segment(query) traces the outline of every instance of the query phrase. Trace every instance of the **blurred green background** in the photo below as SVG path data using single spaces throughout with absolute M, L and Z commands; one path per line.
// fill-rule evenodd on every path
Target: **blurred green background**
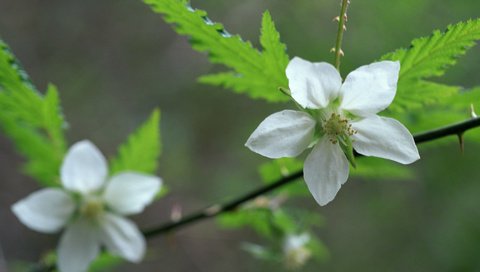
M 169 187 L 171 193 L 154 204 L 143 214 L 134 218 L 142 228 L 167 221 L 173 206 L 180 205 L 185 214 L 213 203 L 230 199 L 260 185 L 256 166 L 269 160 L 247 150 L 243 144 L 254 129 L 268 114 L 292 105 L 254 101 L 226 90 L 198 84 L 195 78 L 214 69 L 204 55 L 193 51 L 185 37 L 180 37 L 156 14 L 140 1 L 0 0 L 0 37 L 9 44 L 38 88 L 44 90 L 50 81 L 59 87 L 65 113 L 70 125 L 68 135 L 71 143 L 83 139 L 91 139 L 106 155 L 113 155 L 118 144 L 159 105 L 162 111 L 162 133 L 164 148 L 158 173 Z M 326 225 L 317 231 L 330 250 L 330 260 L 323 264 L 311 263 L 303 271 L 480 271 L 480 145 L 467 143 L 465 154 L 461 155 L 457 145 L 443 146 L 421 151 L 422 160 L 409 167 L 414 169 L 417 178 L 408 181 L 351 179 L 341 190 L 333 203 L 319 208 L 311 197 L 303 201 L 304 208 L 325 215 Z M 408 45 L 413 38 L 428 35 L 435 29 L 444 29 L 448 24 L 480 16 L 480 2 L 476 0 L 389 0 L 352 0 L 343 48 L 345 53 L 341 70 L 348 71 L 377 59 L 385 53 Z M 212 20 L 224 23 L 229 32 L 240 34 L 257 45 L 261 16 L 266 9 L 270 10 L 290 55 L 318 61 L 332 61 L 334 56 L 328 52 L 334 44 L 336 25 L 331 21 L 339 12 L 339 0 L 243 0 L 192 0 L 193 7 L 207 9 Z M 241 241 L 259 241 L 258 237 L 250 230 L 222 230 L 212 221 L 206 221 L 181 230 L 177 233 L 156 238 L 149 242 L 150 253 L 141 265 L 122 265 L 123 271 L 248 271 L 283 270 L 281 264 L 273 265 L 255 260 L 239 248 Z M 18 260 L 36 261 L 56 245 L 57 237 L 30 231 L 17 220 L 10 211 L 11 204 L 37 189 L 36 183 L 18 172 L 22 161 L 6 137 L 0 134 L 0 242 L 4 259 L 10 266 Z M 477 46 L 442 78 L 441 82 L 468 87 L 479 86 L 480 50 Z

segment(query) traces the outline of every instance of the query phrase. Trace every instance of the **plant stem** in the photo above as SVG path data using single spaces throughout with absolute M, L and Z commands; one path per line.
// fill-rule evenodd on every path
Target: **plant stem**
M 334 61 L 336 69 L 340 72 L 340 59 L 343 54 L 343 52 L 341 48 L 343 39 L 343 35 L 346 29 L 347 14 L 346 14 L 349 3 L 350 5 L 350 0 L 342 0 L 341 6 L 341 10 L 340 14 L 338 18 L 338 26 L 336 42 L 335 47 L 335 59 Z
M 303 176 L 303 171 L 298 171 L 282 178 L 268 185 L 261 187 L 238 198 L 224 204 L 217 204 L 186 216 L 182 220 L 168 222 L 159 226 L 142 231 L 147 238 L 151 238 L 157 235 L 165 233 L 172 230 L 177 229 L 204 219 L 214 217 L 223 213 L 237 209 L 243 204 L 261 195 L 265 194 L 283 186 L 289 184 Z M 453 135 L 459 135 L 473 128 L 480 127 L 480 117 L 455 124 L 418 134 L 414 136 L 414 140 L 418 144 L 431 141 Z
M 285 185 L 289 184 L 303 176 L 303 172 L 301 170 L 284 177 L 266 186 L 257 189 L 238 198 L 224 204 L 217 204 L 186 216 L 180 220 L 168 222 L 157 227 L 154 227 L 144 231 L 143 232 L 147 239 L 172 231 L 208 218 L 214 217 L 227 212 L 232 211 L 238 208 L 243 204 L 257 197 L 270 192 Z M 418 134 L 414 136 L 414 140 L 418 144 L 431 141 L 453 135 L 462 135 L 469 130 L 480 126 L 480 117 L 476 117 L 469 120 L 437 129 Z M 55 271 L 55 266 L 40 264 L 39 265 L 31 269 L 30 272 L 51 272 Z M 356 156 L 362 156 L 357 154 L 356 154 Z

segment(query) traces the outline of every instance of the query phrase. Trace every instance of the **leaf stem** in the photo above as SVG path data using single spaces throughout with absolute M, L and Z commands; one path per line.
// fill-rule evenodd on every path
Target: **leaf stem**
M 336 42 L 334 50 L 335 55 L 335 59 L 334 61 L 336 69 L 340 72 L 340 63 L 341 63 L 340 59 L 343 55 L 343 52 L 341 48 L 343 39 L 343 35 L 346 29 L 347 14 L 346 14 L 349 3 L 350 5 L 350 0 L 342 0 L 341 7 L 341 11 L 339 17 L 335 17 L 338 19 L 338 26 Z
M 243 204 L 261 195 L 265 194 L 283 186 L 289 184 L 303 176 L 303 171 L 300 170 L 287 176 L 283 177 L 272 183 L 254 190 L 238 198 L 226 203 L 213 205 L 204 209 L 186 216 L 182 219 L 175 221 L 168 222 L 159 226 L 145 230 L 143 233 L 147 238 L 153 238 L 154 236 L 162 234 L 172 230 L 180 228 L 202 220 L 220 215 L 220 214 L 234 210 L 238 208 Z M 437 129 L 414 135 L 415 144 L 420 144 L 442 138 L 448 136 L 462 134 L 468 130 L 478 127 L 480 127 L 480 117 L 478 117 Z

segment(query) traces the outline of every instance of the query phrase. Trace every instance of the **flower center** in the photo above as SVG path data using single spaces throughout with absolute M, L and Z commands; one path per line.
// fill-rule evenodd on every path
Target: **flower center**
M 336 113 L 332 113 L 328 119 L 323 122 L 323 128 L 326 135 L 333 144 L 337 143 L 339 138 L 348 137 L 358 132 L 352 128 L 351 123 L 350 125 L 347 119 Z
M 101 199 L 95 197 L 91 197 L 86 199 L 85 200 L 82 204 L 80 209 L 80 213 L 84 216 L 88 218 L 93 219 L 97 218 L 100 214 L 102 214 L 104 210 L 104 205 L 102 200 L 101 202 Z

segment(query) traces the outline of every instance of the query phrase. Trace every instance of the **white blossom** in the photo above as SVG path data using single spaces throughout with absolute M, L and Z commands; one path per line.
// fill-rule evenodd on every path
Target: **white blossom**
M 66 154 L 60 171 L 63 188 L 49 188 L 40 190 L 19 201 L 12 206 L 12 210 L 21 222 L 31 229 L 46 233 L 55 233 L 65 228 L 60 240 L 57 250 L 58 256 L 57 266 L 61 272 L 78 272 L 85 271 L 98 254 L 101 246 L 113 254 L 132 262 L 138 262 L 143 258 L 145 251 L 145 239 L 134 223 L 123 216 L 141 213 L 145 206 L 151 203 L 159 190 L 162 182 L 158 177 L 132 172 L 124 172 L 107 179 L 108 169 L 106 160 L 99 150 L 89 141 L 82 141 L 73 145 Z
M 286 267 L 290 269 L 297 269 L 304 265 L 310 258 L 312 254 L 311 250 L 306 246 L 310 241 L 310 236 L 306 233 L 302 233 L 304 234 L 294 235 L 292 234 L 287 236 L 284 241 L 283 245 L 284 259 Z
M 324 62 L 314 63 L 295 57 L 288 65 L 286 72 L 292 97 L 303 111 L 286 110 L 270 115 L 260 124 L 247 141 L 246 146 L 255 152 L 270 158 L 295 157 L 309 147 L 314 146 L 304 164 L 304 178 L 311 193 L 320 205 L 325 205 L 333 200 L 340 188 L 347 180 L 349 172 L 349 158 L 344 154 L 353 148 L 360 154 L 388 159 L 404 164 L 412 163 L 420 158 L 418 151 L 411 133 L 399 122 L 393 119 L 379 116 L 376 114 L 388 107 L 394 99 L 400 67 L 400 62 L 383 61 L 360 67 L 349 74 L 343 83 L 339 72 L 330 64 Z

